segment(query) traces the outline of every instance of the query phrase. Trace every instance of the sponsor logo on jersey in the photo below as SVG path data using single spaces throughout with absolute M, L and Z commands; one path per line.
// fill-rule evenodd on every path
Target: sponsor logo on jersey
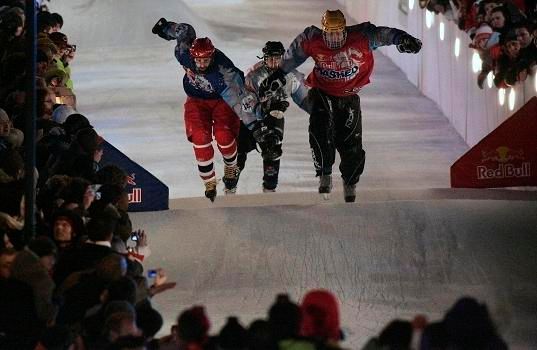
M 186 69 L 186 74 L 189 81 L 191 85 L 195 87 L 196 89 L 209 93 L 213 93 L 216 91 L 215 90 L 210 82 L 204 75 L 198 74 L 197 74 L 190 69 Z
M 316 68 L 316 70 L 321 77 L 326 79 L 333 80 L 339 80 L 343 79 L 346 80 L 350 80 L 355 77 L 358 72 L 359 72 L 359 66 L 355 66 L 350 69 L 344 70 L 343 71 L 333 70 L 328 69 Z
M 314 56 L 316 64 L 315 68 L 319 76 L 325 79 L 332 80 L 351 80 L 360 72 L 360 66 L 364 63 L 363 53 L 355 48 L 350 47 L 345 50 L 338 52 L 333 55 L 319 54 Z
M 478 180 L 514 178 L 529 177 L 531 176 L 531 162 L 527 162 L 525 158 L 523 149 L 516 150 L 505 146 L 501 146 L 492 150 L 483 150 L 481 163 L 487 163 L 476 167 Z

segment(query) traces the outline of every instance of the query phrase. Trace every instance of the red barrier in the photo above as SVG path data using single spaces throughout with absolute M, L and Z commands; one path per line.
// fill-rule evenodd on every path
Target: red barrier
M 451 167 L 451 187 L 481 188 L 529 186 L 537 186 L 537 97 L 533 97 L 520 109 L 454 163 Z

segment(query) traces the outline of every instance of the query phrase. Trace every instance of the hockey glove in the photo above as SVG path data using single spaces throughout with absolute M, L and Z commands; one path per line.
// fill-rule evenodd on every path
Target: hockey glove
M 417 53 L 421 50 L 422 44 L 422 43 L 419 39 L 415 38 L 410 35 L 405 33 L 401 35 L 398 41 L 397 48 L 399 52 L 404 53 Z
M 281 88 L 286 84 L 285 73 L 281 69 L 277 69 L 269 76 L 261 82 L 258 92 L 260 99 L 269 98 L 275 95 L 277 91 Z
M 287 101 L 273 100 L 269 100 L 266 104 L 265 109 L 267 112 L 267 114 L 277 119 L 279 119 L 283 118 L 283 115 L 289 106 L 289 104 Z
M 270 135 L 274 134 L 274 129 L 266 125 L 263 121 L 258 121 L 254 126 L 252 130 L 252 135 L 257 143 L 259 144 L 263 144 Z
M 263 160 L 270 161 L 274 161 L 280 159 L 282 153 L 281 140 L 275 132 L 266 136 L 264 142 L 258 145 L 261 149 L 261 153 Z
M 168 21 L 164 18 L 161 18 L 154 26 L 152 29 L 152 33 L 157 35 L 162 38 L 169 41 L 176 39 L 165 32 L 166 26 L 168 25 Z

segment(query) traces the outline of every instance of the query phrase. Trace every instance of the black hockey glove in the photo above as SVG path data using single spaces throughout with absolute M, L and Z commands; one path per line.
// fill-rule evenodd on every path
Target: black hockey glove
M 252 130 L 252 135 L 257 143 L 260 144 L 266 143 L 265 142 L 269 136 L 274 134 L 274 129 L 265 124 L 263 121 L 258 121 L 254 126 Z
M 265 105 L 264 108 L 267 114 L 277 119 L 279 119 L 283 118 L 283 115 L 289 106 L 289 102 L 288 102 L 284 100 L 283 101 L 277 100 L 268 100 Z
M 162 38 L 169 41 L 176 39 L 165 32 L 166 26 L 168 25 L 168 21 L 164 18 L 161 18 L 154 26 L 152 29 L 152 33 L 157 35 Z
M 261 153 L 263 160 L 274 161 L 280 159 L 282 153 L 281 140 L 276 133 L 271 133 L 265 137 L 265 141 L 258 146 L 261 148 Z
M 397 48 L 399 52 L 404 53 L 417 53 L 421 50 L 422 44 L 422 43 L 419 39 L 415 38 L 410 35 L 405 33 L 401 35 L 398 41 Z
M 260 98 L 269 98 L 272 96 L 274 96 L 277 91 L 286 84 L 285 73 L 281 69 L 277 69 L 269 76 L 262 81 L 260 85 L 258 93 Z

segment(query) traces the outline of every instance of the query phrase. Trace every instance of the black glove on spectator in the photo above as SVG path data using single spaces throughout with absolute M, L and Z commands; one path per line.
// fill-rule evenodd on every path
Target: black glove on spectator
M 422 43 L 419 39 L 415 38 L 410 35 L 405 33 L 401 35 L 398 41 L 397 48 L 399 52 L 404 53 L 417 53 L 421 50 L 422 44 Z
M 285 73 L 281 69 L 277 69 L 269 76 L 261 82 L 258 93 L 260 98 L 270 97 L 274 95 L 278 90 L 286 84 Z
M 152 29 L 152 33 L 157 35 L 162 38 L 169 41 L 175 39 L 175 38 L 165 33 L 165 29 L 168 23 L 168 22 L 165 18 L 161 18 L 154 26 Z
M 254 126 L 252 130 L 252 134 L 255 140 L 258 144 L 261 144 L 265 142 L 268 137 L 274 133 L 274 130 L 268 126 L 262 121 L 258 121 Z

